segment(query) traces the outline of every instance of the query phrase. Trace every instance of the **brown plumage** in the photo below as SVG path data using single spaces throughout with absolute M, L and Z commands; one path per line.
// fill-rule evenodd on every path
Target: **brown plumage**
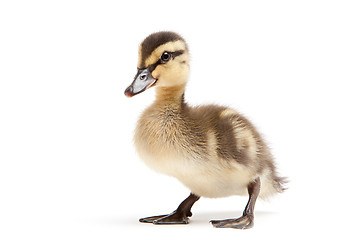
M 189 56 L 187 44 L 181 36 L 172 32 L 158 32 L 151 35 L 144 40 L 139 48 L 138 72 L 133 83 L 126 89 L 125 94 L 130 97 L 142 92 L 151 87 L 156 85 L 156 101 L 144 111 L 138 122 L 135 132 L 135 146 L 141 158 L 150 167 L 165 174 L 175 177 L 191 190 L 192 194 L 184 201 L 173 214 L 158 216 L 141 219 L 142 222 L 163 223 L 187 223 L 191 206 L 200 196 L 209 197 L 223 197 L 233 195 L 250 195 L 249 202 L 243 216 L 237 219 L 230 220 L 212 221 L 214 227 L 250 228 L 253 224 L 253 210 L 257 195 L 263 198 L 284 190 L 283 186 L 285 179 L 278 176 L 271 153 L 260 135 L 249 121 L 237 112 L 227 107 L 212 105 L 193 107 L 189 106 L 184 100 L 184 90 L 187 82 L 189 69 Z

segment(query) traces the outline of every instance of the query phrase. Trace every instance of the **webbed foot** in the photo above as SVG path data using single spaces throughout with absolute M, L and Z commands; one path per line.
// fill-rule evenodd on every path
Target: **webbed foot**
M 233 219 L 218 220 L 214 220 L 210 221 L 214 227 L 219 228 L 229 228 L 244 229 L 248 229 L 253 227 L 254 223 L 254 216 L 252 215 L 243 215 L 242 217 Z
M 175 211 L 172 213 L 167 215 L 163 215 L 155 216 L 144 218 L 139 219 L 140 222 L 158 224 L 187 224 L 189 223 L 189 219 L 185 214 Z
M 145 223 L 153 223 L 154 221 L 167 216 L 168 215 L 161 215 L 157 216 L 154 216 L 142 218 L 139 219 L 140 222 Z
M 191 193 L 189 197 L 183 201 L 175 211 L 167 215 L 165 215 L 153 216 L 139 219 L 139 221 L 143 223 L 164 224 L 188 224 L 189 222 L 189 218 L 187 218 L 192 216 L 192 214 L 190 210 L 192 206 L 200 197 L 195 195 Z
M 247 229 L 252 228 L 254 224 L 254 209 L 255 203 L 260 191 L 260 179 L 258 178 L 253 182 L 248 185 L 249 199 L 249 200 L 243 213 L 243 214 L 244 215 L 239 218 L 220 220 L 214 220 L 210 221 L 214 227 L 219 228 L 226 228 Z

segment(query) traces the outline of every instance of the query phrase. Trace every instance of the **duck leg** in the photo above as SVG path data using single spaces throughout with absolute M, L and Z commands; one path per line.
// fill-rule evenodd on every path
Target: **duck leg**
M 178 207 L 175 211 L 167 215 L 162 215 L 143 218 L 139 219 L 140 222 L 158 224 L 188 224 L 189 222 L 188 216 L 189 217 L 193 216 L 190 210 L 193 205 L 200 197 L 192 193 L 191 193 L 188 198 L 185 199 Z
M 255 203 L 260 191 L 260 180 L 258 177 L 256 180 L 248 185 L 249 200 L 246 206 L 242 216 L 239 218 L 232 219 L 218 220 L 214 220 L 210 221 L 214 227 L 219 228 L 227 228 L 248 229 L 254 226 L 254 209 Z

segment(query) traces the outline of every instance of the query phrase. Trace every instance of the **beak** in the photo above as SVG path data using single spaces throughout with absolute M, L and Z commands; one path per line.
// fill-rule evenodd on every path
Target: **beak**
M 155 84 L 157 80 L 153 78 L 149 69 L 150 68 L 146 68 L 144 69 L 139 69 L 132 83 L 124 92 L 127 97 L 132 97 L 146 90 L 151 87 Z

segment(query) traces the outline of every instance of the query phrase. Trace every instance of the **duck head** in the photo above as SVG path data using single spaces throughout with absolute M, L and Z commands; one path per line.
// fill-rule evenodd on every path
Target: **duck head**
M 173 32 L 158 32 L 150 35 L 140 44 L 139 49 L 138 64 L 137 68 L 138 70 L 132 83 L 125 91 L 125 95 L 128 97 L 134 96 L 154 86 L 163 87 L 185 86 L 187 82 L 189 71 L 189 56 L 187 44 L 181 36 Z

